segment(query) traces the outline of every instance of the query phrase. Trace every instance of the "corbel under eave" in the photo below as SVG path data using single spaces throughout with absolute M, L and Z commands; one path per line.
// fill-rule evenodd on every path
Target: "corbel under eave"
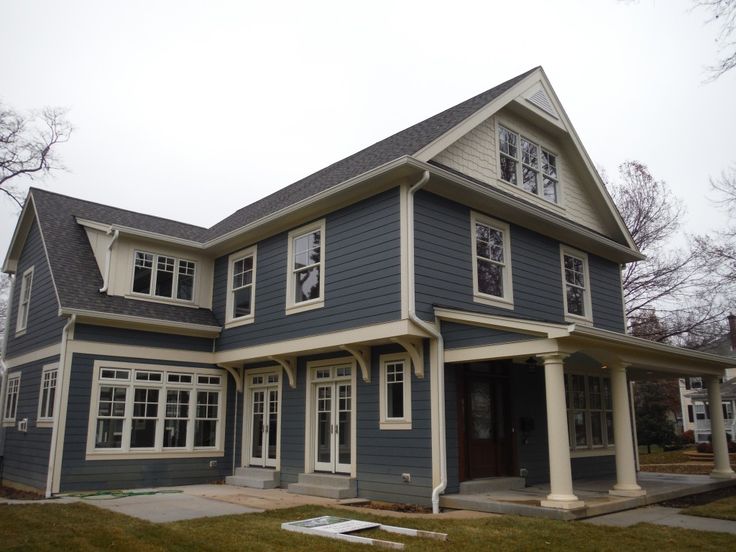
M 340 348 L 350 353 L 356 360 L 361 370 L 362 378 L 365 383 L 370 383 L 371 379 L 370 368 L 370 348 L 365 346 L 343 345 Z
M 283 368 L 287 375 L 289 382 L 289 386 L 293 389 L 295 389 L 297 384 L 296 381 L 296 365 L 293 357 L 268 356 L 268 358 L 273 361 L 279 364 Z
M 392 341 L 402 346 L 409 354 L 413 364 L 415 376 L 420 379 L 424 378 L 423 344 L 422 338 L 401 336 L 391 338 Z
M 236 391 L 243 393 L 243 380 L 240 371 L 230 366 L 222 364 L 218 364 L 218 366 L 228 371 L 233 377 L 235 381 L 236 385 Z

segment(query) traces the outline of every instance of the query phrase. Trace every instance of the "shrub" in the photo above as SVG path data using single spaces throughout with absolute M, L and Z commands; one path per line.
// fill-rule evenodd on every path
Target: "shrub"
M 680 437 L 683 443 L 686 444 L 693 444 L 695 441 L 694 436 L 694 432 L 693 430 L 689 430 L 683 432 Z
M 702 453 L 712 453 L 713 451 L 712 446 L 710 442 L 700 442 L 702 443 L 698 443 L 696 448 L 697 452 Z

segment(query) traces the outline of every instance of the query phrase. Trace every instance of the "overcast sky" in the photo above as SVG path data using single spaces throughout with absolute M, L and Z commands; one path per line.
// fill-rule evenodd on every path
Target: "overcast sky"
M 3 47 L 0 56 L 0 99 L 19 110 L 55 105 L 68 107 L 75 129 L 71 141 L 58 149 L 69 171 L 35 184 L 65 194 L 209 227 L 239 208 L 368 145 L 535 66 L 542 64 L 595 164 L 613 176 L 622 160 L 637 159 L 647 163 L 656 177 L 666 180 L 688 207 L 688 231 L 708 232 L 725 220 L 706 199 L 708 180 L 736 162 L 736 70 L 707 85 L 705 67 L 718 59 L 717 26 L 706 24 L 707 13 L 691 10 L 689 0 L 621 2 L 615 0 L 482 2 L 453 1 L 289 2 L 138 2 L 0 1 Z M 6 251 L 17 214 L 10 203 L 0 203 L 0 250 Z

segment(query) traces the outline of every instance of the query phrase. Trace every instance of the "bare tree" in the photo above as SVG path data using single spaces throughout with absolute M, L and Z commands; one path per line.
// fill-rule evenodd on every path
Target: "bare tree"
M 669 246 L 671 238 L 678 232 L 685 210 L 681 202 L 674 197 L 666 183 L 655 179 L 645 164 L 630 160 L 619 167 L 620 182 L 607 184 L 635 243 L 646 256 L 646 260 L 630 263 L 624 269 L 622 275 L 626 315 L 631 334 L 657 341 L 674 341 L 701 346 L 719 335 L 714 329 L 725 317 L 727 310 L 719 293 L 720 280 L 712 273 L 710 260 L 694 239 L 686 246 L 680 249 Z
M 24 114 L 0 103 L 0 191 L 20 206 L 24 195 L 18 186 L 18 180 L 22 177 L 33 178 L 37 176 L 47 175 L 51 170 L 63 168 L 56 154 L 56 145 L 68 141 L 73 127 L 66 118 L 66 110 L 59 108 L 46 108 L 38 112 Z
M 8 325 L 7 316 L 10 299 L 9 295 L 10 289 L 10 277 L 6 274 L 0 272 L 0 354 L 2 354 L 2 346 L 4 342 L 4 334 Z
M 726 228 L 718 232 L 713 236 L 699 238 L 698 244 L 713 261 L 713 269 L 731 292 L 736 284 L 736 223 L 730 223 Z M 723 172 L 719 178 L 711 180 L 711 187 L 718 194 L 715 203 L 725 211 L 731 221 L 736 215 L 736 163 L 728 170 Z
M 716 23 L 720 25 L 720 29 L 717 39 L 719 43 L 719 49 L 723 55 L 716 65 L 710 67 L 711 75 L 711 80 L 716 80 L 719 76 L 736 67 L 736 40 L 733 36 L 736 29 L 736 0 L 693 0 L 694 6 L 707 10 L 710 14 L 709 23 Z

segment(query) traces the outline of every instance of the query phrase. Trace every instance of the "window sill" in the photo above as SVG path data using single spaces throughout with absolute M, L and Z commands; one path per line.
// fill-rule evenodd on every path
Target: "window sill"
M 15 420 L 4 420 L 2 423 L 2 427 L 5 428 L 10 428 L 15 427 L 16 423 Z
M 85 460 L 89 461 L 104 460 L 135 460 L 158 459 L 217 457 L 224 457 L 224 450 L 198 450 L 191 451 L 164 451 L 158 452 L 154 451 L 138 452 L 125 452 L 113 451 L 109 452 L 95 451 L 86 453 Z
M 250 315 L 252 316 L 235 319 L 230 320 L 225 323 L 224 328 L 227 329 L 233 328 L 254 323 L 254 315 Z
M 196 309 L 197 308 L 201 308 L 192 301 L 177 300 L 147 295 L 130 293 L 124 296 L 125 299 L 158 303 L 162 304 L 173 305 Z
M 607 456 L 615 456 L 615 446 L 610 446 L 608 447 L 600 447 L 598 448 L 570 451 L 570 457 L 573 458 L 596 457 Z
M 380 421 L 379 426 L 380 430 L 412 430 L 412 421 Z
M 565 321 L 572 323 L 577 323 L 588 326 L 593 326 L 593 320 L 592 318 L 566 313 L 565 316 Z
M 560 203 L 556 203 L 549 200 L 540 195 L 528 191 L 517 185 L 497 177 L 496 180 L 501 185 L 520 192 L 525 195 L 543 202 L 543 205 L 547 206 L 561 213 L 565 213 L 566 209 Z M 560 191 L 558 188 L 558 195 L 560 195 Z
M 486 305 L 512 310 L 514 309 L 514 305 L 513 300 L 510 300 L 503 298 L 496 297 L 479 293 L 474 293 L 473 298 L 474 302 Z
M 320 308 L 324 307 L 324 299 L 317 299 L 303 302 L 295 304 L 287 305 L 285 310 L 285 314 L 288 315 Z
M 53 419 L 40 419 L 36 421 L 36 427 L 39 428 L 52 428 L 53 426 Z
M 17 338 L 22 336 L 26 334 L 27 330 L 27 328 L 24 328 L 20 330 L 16 330 L 14 337 Z

